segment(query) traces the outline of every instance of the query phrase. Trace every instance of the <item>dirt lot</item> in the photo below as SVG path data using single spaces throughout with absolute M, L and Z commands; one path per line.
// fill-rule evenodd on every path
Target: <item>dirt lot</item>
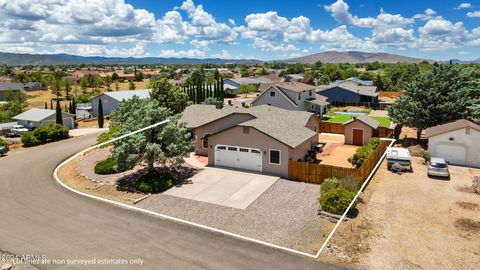
M 415 158 L 413 165 L 414 172 L 401 175 L 394 174 L 388 171 L 384 162 L 365 192 L 363 198 L 364 202 L 358 205 L 359 215 L 352 221 L 342 224 L 330 243 L 329 249 L 322 257 L 327 260 L 346 263 L 351 266 L 370 269 L 477 269 L 480 264 L 480 196 L 471 192 L 470 188 L 474 175 L 480 175 L 480 169 L 450 166 L 451 180 L 428 178 L 426 174 L 426 167 L 420 158 Z

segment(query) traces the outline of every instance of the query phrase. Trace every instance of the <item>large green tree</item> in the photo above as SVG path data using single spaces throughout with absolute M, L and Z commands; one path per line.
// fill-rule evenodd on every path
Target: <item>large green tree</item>
M 186 108 L 187 104 L 189 98 L 187 92 L 183 91 L 181 87 L 173 85 L 165 78 L 160 78 L 151 80 L 149 84 L 150 92 L 150 98 L 159 102 L 160 106 L 170 109 L 174 114 L 182 112 Z
M 122 102 L 118 110 L 112 113 L 111 127 L 118 129 L 118 135 L 127 134 L 148 126 L 168 119 L 172 120 L 165 125 L 156 127 L 134 135 L 129 136 L 113 143 L 112 157 L 116 160 L 119 169 L 130 168 L 146 160 L 146 162 L 149 173 L 153 173 L 155 168 L 155 164 L 176 166 L 182 163 L 184 158 L 192 151 L 193 146 L 190 139 L 190 135 L 184 123 L 180 124 L 179 121 L 180 114 L 174 115 L 169 109 L 164 107 L 155 99 L 146 99 L 142 100 L 135 96 L 133 99 Z
M 395 104 L 387 108 L 390 116 L 394 122 L 403 125 L 417 128 L 417 140 L 419 140 L 422 130 L 440 124 L 459 119 L 464 119 L 475 120 L 475 105 L 480 103 L 480 72 L 476 69 L 461 69 L 460 67 L 452 65 L 440 65 L 436 64 L 427 72 L 421 73 L 414 77 L 413 82 L 406 84 L 405 95 L 396 99 Z

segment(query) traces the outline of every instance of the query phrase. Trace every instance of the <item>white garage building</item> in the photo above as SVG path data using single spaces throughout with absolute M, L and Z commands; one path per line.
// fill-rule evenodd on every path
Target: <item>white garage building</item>
M 439 157 L 443 158 L 448 162 L 452 164 L 473 167 L 480 167 L 480 126 L 467 120 L 458 120 L 456 121 L 440 125 L 426 129 L 425 134 L 428 139 L 428 149 L 431 157 Z
M 51 124 L 56 124 L 56 110 L 33 108 L 13 117 L 14 120 L 16 120 L 18 125 L 21 125 L 29 129 L 32 129 L 39 126 L 47 126 Z M 66 112 L 62 112 L 62 116 L 63 124 L 70 129 L 74 129 L 75 127 L 74 115 Z

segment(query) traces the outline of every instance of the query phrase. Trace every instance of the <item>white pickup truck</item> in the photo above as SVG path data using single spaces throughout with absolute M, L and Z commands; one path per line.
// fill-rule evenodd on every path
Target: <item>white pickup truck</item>
M 412 170 L 411 161 L 411 156 L 408 149 L 407 148 L 395 147 L 388 147 L 387 150 L 387 156 L 386 154 L 387 162 L 387 166 L 389 170 L 390 170 L 393 164 L 397 163 L 411 171 Z

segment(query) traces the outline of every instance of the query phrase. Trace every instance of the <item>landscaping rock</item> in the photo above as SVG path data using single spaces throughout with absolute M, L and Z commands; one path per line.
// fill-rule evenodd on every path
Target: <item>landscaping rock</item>
M 3 270 L 8 270 L 12 269 L 13 266 L 11 264 L 7 263 L 7 264 L 2 265 L 0 269 Z
M 479 195 L 480 195 L 480 176 L 475 176 L 473 182 L 472 188 L 473 192 Z

